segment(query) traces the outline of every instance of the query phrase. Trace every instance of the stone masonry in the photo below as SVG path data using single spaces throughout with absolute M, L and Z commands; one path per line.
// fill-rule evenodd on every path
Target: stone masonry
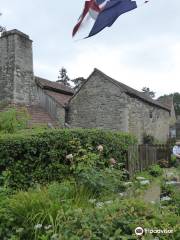
M 59 83 L 54 82 L 34 76 L 33 69 L 33 60 L 32 41 L 29 36 L 15 29 L 16 30 L 4 31 L 0 37 L 0 107 L 2 112 L 4 106 L 16 106 L 16 108 L 23 106 L 27 107 L 27 109 L 31 117 L 30 124 L 31 126 L 35 123 L 40 124 L 46 124 L 54 126 L 63 127 L 65 126 L 65 117 L 66 105 L 73 94 L 73 90 Z
M 138 139 L 141 144 L 144 134 L 153 135 L 158 141 L 164 142 L 168 139 L 169 133 L 170 110 L 157 102 L 147 97 L 141 93 L 131 88 L 112 79 L 98 70 L 96 68 L 94 71 L 70 101 L 68 116 L 68 122 L 71 127 L 92 128 L 100 128 L 118 131 L 128 132 L 134 134 Z
M 33 67 L 32 41 L 29 36 L 17 30 L 10 30 L 2 33 L 0 37 L 0 102 L 4 102 L 10 104 L 27 106 L 31 115 L 34 116 L 34 122 L 45 123 L 51 122 L 55 127 L 56 123 L 61 127 L 65 127 L 96 128 L 127 132 L 131 133 L 137 136 L 140 143 L 144 133 L 152 135 L 161 142 L 165 142 L 168 138 L 171 113 L 170 108 L 156 101 L 151 99 L 139 92 L 109 77 L 100 71 L 95 69 L 88 79 L 83 81 L 81 88 L 74 95 L 74 91 L 64 85 L 34 76 Z
M 36 86 L 34 81 L 33 72 L 32 47 L 32 40 L 29 39 L 29 36 L 17 30 L 11 30 L 13 31 L 3 32 L 0 38 L 0 77 L 1 81 L 0 96 L 0 101 L 5 101 L 10 103 L 19 104 L 23 104 L 27 105 L 36 102 Z
M 126 103 L 127 99 L 126 95 L 119 90 L 116 86 L 112 85 L 112 83 L 104 79 L 97 76 L 92 76 L 89 80 L 80 90 L 78 94 L 73 97 L 69 106 L 68 120 L 70 125 L 73 127 L 92 128 L 97 128 L 113 130 L 121 129 L 123 131 L 128 132 L 128 115 L 127 113 L 128 109 Z

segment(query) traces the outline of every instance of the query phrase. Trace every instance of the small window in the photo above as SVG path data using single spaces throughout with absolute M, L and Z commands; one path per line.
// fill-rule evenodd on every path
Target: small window
M 153 116 L 153 112 L 151 110 L 149 113 L 149 118 L 151 118 L 152 120 Z

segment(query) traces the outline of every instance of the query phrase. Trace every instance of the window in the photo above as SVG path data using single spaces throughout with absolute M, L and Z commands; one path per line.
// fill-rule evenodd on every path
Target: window
M 151 110 L 149 113 L 149 118 L 151 118 L 152 120 L 153 116 L 153 112 Z

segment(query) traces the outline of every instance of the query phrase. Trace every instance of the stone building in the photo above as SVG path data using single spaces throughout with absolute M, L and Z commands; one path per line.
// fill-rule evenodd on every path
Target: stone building
M 44 124 L 51 123 L 52 125 L 57 126 L 64 127 L 65 119 L 66 104 L 73 94 L 73 90 L 59 83 L 50 81 L 34 76 L 33 67 L 32 41 L 29 36 L 17 30 L 13 30 L 9 31 L 3 32 L 0 38 L 0 102 L 8 104 L 17 106 L 15 107 L 26 106 L 31 116 L 30 124 L 37 124 L 35 123 Z
M 177 121 L 174 107 L 173 96 L 162 96 L 156 100 L 159 100 L 157 101 L 164 105 L 168 107 L 170 110 L 171 108 L 170 124 L 170 138 L 176 138 L 177 134 L 176 125 L 177 127 Z
M 144 94 L 133 89 L 113 79 L 96 69 L 93 72 L 86 80 L 80 78 L 79 81 L 83 83 L 81 87 L 76 89 L 75 94 L 72 88 L 67 87 L 62 84 L 34 76 L 33 65 L 32 42 L 29 36 L 17 30 L 10 30 L 2 33 L 0 37 L 0 111 L 2 111 L 1 106 L 4 103 L 18 107 L 25 106 L 31 116 L 30 125 L 37 124 L 47 124 L 57 127 L 66 127 L 97 128 L 115 130 L 132 133 L 136 135 L 141 143 L 144 133 L 151 135 L 161 141 L 166 141 L 169 135 L 169 127 L 174 120 L 173 111 L 172 106 L 153 100 Z
M 173 109 L 169 106 L 163 104 L 150 98 L 144 93 L 135 90 L 118 81 L 114 80 L 97 69 L 95 69 L 76 94 L 70 99 L 68 114 L 68 122 L 71 127 L 96 128 L 116 130 L 125 132 L 129 132 L 137 136 L 140 142 L 142 142 L 144 134 L 151 135 L 161 142 L 165 142 L 169 136 L 169 130 L 170 122 L 173 121 Z

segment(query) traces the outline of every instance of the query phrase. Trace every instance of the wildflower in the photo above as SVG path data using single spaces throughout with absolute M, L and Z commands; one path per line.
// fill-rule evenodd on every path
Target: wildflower
M 168 196 L 164 196 L 166 197 L 162 197 L 161 200 L 162 201 L 170 201 L 172 199 Z
M 53 225 L 48 225 L 44 227 L 45 230 L 49 230 L 52 226 Z
M 118 193 L 120 197 L 124 197 L 125 195 L 126 194 L 121 192 L 119 193 Z
M 68 154 L 67 156 L 66 154 L 66 159 L 70 160 L 71 158 L 72 160 L 73 156 L 72 154 Z
M 51 236 L 51 240 L 58 240 L 58 236 L 59 238 L 58 234 L 54 234 Z
M 68 154 L 67 156 L 66 154 L 66 160 L 67 160 L 71 162 L 73 161 L 73 155 L 72 154 Z
M 22 233 L 24 229 L 25 228 L 18 228 L 16 231 L 16 233 Z
M 114 158 L 110 158 L 109 160 L 109 164 L 113 166 L 116 164 L 116 160 Z
M 42 228 L 42 224 L 36 224 L 34 227 L 35 230 L 40 229 Z
M 95 203 L 96 201 L 96 199 L 89 199 L 90 204 L 91 203 Z
M 112 204 L 114 202 L 111 200 L 107 201 L 105 201 L 105 204 Z
M 97 148 L 98 151 L 101 152 L 103 151 L 103 146 L 101 145 L 100 144 Z
M 96 207 L 101 208 L 103 207 L 104 203 L 102 202 L 98 202 L 96 205 Z
M 132 182 L 124 182 L 124 186 L 129 186 L 133 184 Z
M 147 180 L 140 181 L 140 184 L 143 185 L 149 185 L 150 183 L 150 181 L 148 180 Z
M 139 176 L 140 177 L 136 177 L 136 180 L 147 180 L 143 177 Z

